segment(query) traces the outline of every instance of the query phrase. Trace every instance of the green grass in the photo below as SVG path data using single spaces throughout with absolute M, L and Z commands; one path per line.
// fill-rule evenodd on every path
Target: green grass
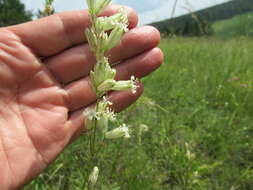
M 233 17 L 234 18 L 230 19 L 219 21 L 213 24 L 213 28 L 216 36 L 222 37 L 225 38 L 229 38 L 237 36 L 242 36 L 253 37 L 253 12 L 249 13 Z
M 162 39 L 161 47 L 165 54 L 165 63 L 159 70 L 144 80 L 146 88 L 143 98 L 125 112 L 121 114 L 120 119 L 131 125 L 135 135 L 129 140 L 117 140 L 105 145 L 106 149 L 100 156 L 101 172 L 99 180 L 98 189 L 107 190 L 196 190 L 229 190 L 233 187 L 242 190 L 250 190 L 253 185 L 253 95 L 252 87 L 253 77 L 253 42 L 246 38 L 239 38 L 228 40 L 223 40 L 215 38 L 175 38 L 175 39 Z M 28 190 L 84 190 L 83 185 L 88 174 L 87 169 L 89 164 L 87 160 L 87 139 L 84 135 L 76 142 L 67 148 L 57 161 L 35 180 L 23 189 Z M 151 127 L 149 131 L 139 135 L 139 124 L 145 124 Z

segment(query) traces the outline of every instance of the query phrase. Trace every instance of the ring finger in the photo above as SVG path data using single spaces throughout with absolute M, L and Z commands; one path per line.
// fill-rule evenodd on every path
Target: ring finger
M 162 64 L 163 60 L 163 55 L 160 49 L 158 48 L 154 48 L 154 49 L 147 51 L 140 55 L 125 61 L 121 64 L 114 66 L 117 71 L 116 80 L 127 80 L 133 75 L 139 78 L 143 77 L 147 75 L 156 69 Z M 90 86 L 89 77 L 88 77 L 75 81 L 64 87 L 68 95 L 69 108 L 72 112 L 83 107 L 87 106 L 92 103 L 96 100 L 96 96 L 91 87 Z

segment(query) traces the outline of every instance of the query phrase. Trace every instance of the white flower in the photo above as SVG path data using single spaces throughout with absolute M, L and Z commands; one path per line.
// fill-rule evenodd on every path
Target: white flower
M 116 117 L 114 113 L 110 107 L 108 107 L 112 105 L 113 104 L 104 97 L 103 98 L 98 104 L 96 110 L 97 111 L 96 113 L 97 125 L 99 130 L 102 131 L 103 135 L 106 131 L 107 133 L 108 126 L 108 122 L 111 121 L 115 121 L 116 119 Z
M 115 113 L 112 111 L 113 110 L 107 107 L 106 111 L 105 112 L 106 117 L 111 121 L 115 121 L 116 119 Z
M 116 25 L 124 25 L 123 28 L 126 33 L 128 30 L 127 25 L 128 27 L 128 19 L 127 12 L 124 10 L 120 10 L 120 12 L 112 16 L 108 17 L 98 17 L 96 20 L 96 26 L 97 26 L 103 30 L 106 31 L 112 30 Z
M 136 84 L 137 79 L 133 76 L 131 76 L 131 85 L 132 93 L 135 94 L 137 90 L 138 86 Z
M 96 118 L 97 114 L 96 116 L 96 111 L 92 108 L 87 108 L 83 113 L 83 114 L 87 119 L 92 120 L 94 118 Z
M 147 132 L 149 129 L 149 127 L 147 125 L 143 124 L 142 124 L 139 126 L 141 131 L 143 132 Z
M 186 157 L 190 160 L 191 160 L 195 158 L 195 154 L 190 151 L 190 147 L 188 143 L 186 141 L 185 145 L 186 151 Z
M 85 129 L 90 130 L 93 128 L 93 122 L 92 122 L 95 117 L 97 120 L 98 116 L 96 112 L 93 108 L 87 108 L 83 113 L 84 118 L 85 122 L 84 121 L 85 127 L 84 125 Z
M 93 170 L 90 175 L 89 178 L 89 186 L 90 184 L 93 188 L 94 187 L 97 181 L 99 173 L 99 170 L 97 166 L 96 165 L 93 169 Z
M 123 81 L 117 81 L 113 88 L 111 89 L 114 90 L 126 90 L 131 89 L 133 94 L 135 94 L 137 89 L 136 80 L 134 76 L 131 76 L 131 80 Z
M 105 95 L 103 98 L 103 102 L 104 100 L 106 102 L 108 106 L 112 106 L 113 104 L 113 103 L 106 99 Z
M 96 111 L 97 109 L 97 112 L 102 113 L 106 112 L 109 105 L 110 107 L 112 104 L 112 102 L 108 101 L 105 96 L 104 96 L 100 102 L 98 103 L 97 107 Z
M 128 138 L 130 138 L 129 132 L 129 128 L 124 124 L 123 125 L 110 131 L 105 134 L 105 138 L 108 139 L 114 139 L 123 137 Z

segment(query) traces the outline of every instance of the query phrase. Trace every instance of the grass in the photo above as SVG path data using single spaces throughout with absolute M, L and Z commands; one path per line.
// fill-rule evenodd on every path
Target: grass
M 176 38 L 162 40 L 161 47 L 165 54 L 165 62 L 162 68 L 144 80 L 146 88 L 143 98 L 121 115 L 121 119 L 132 126 L 134 137 L 129 140 L 112 141 L 106 145 L 106 149 L 101 155 L 101 174 L 99 180 L 98 189 L 107 190 L 168 190 L 230 190 L 234 189 L 247 190 L 251 189 L 253 185 L 253 93 L 252 89 L 253 75 L 252 61 L 253 57 L 253 42 L 247 38 L 238 38 L 227 40 L 223 40 L 215 38 Z M 62 155 L 42 174 L 30 184 L 26 186 L 23 190 L 84 190 L 83 186 L 87 177 L 88 162 L 86 156 L 88 151 L 86 146 L 88 139 L 84 136 L 68 147 Z M 138 127 L 143 123 L 149 126 L 149 131 L 141 134 Z

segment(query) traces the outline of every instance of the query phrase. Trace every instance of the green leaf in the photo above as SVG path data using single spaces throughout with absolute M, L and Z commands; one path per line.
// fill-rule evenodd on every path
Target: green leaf
M 98 15 L 99 14 L 103 11 L 104 8 L 108 6 L 111 2 L 111 0 L 96 0 L 95 3 L 95 7 L 94 14 Z

